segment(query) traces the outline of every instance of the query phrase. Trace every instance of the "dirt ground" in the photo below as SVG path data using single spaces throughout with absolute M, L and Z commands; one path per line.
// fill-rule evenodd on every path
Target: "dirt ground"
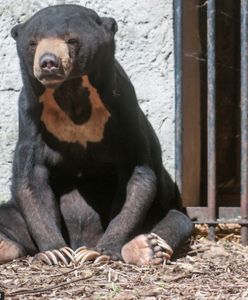
M 0 290 L 5 292 L 5 299 L 117 299 L 121 300 L 142 299 L 150 300 L 161 299 L 172 300 L 181 299 L 223 299 L 228 300 L 239 299 L 248 299 L 248 249 L 240 245 L 239 227 L 222 225 L 217 228 L 218 236 L 216 243 L 210 242 L 206 239 L 207 227 L 202 225 L 196 227 L 195 235 L 187 246 L 178 253 L 171 262 L 163 266 L 136 267 L 118 262 L 112 262 L 101 264 L 86 263 L 79 267 L 51 267 L 33 263 L 31 258 L 20 259 L 0 266 Z

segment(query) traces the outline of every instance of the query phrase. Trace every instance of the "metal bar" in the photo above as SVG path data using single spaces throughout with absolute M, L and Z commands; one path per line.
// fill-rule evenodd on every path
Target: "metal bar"
M 182 164 L 183 142 L 182 144 L 183 138 L 183 131 L 182 126 L 183 122 L 182 107 L 182 76 L 183 72 L 182 53 L 182 45 L 183 41 L 182 30 L 182 13 L 183 9 L 182 0 L 174 0 L 173 5 L 174 3 L 174 38 L 175 60 L 175 118 L 176 122 L 175 131 L 176 140 L 175 151 L 175 171 L 176 183 L 180 193 L 182 193 Z
M 227 223 L 225 222 L 240 224 L 244 222 L 241 218 L 241 216 L 240 207 L 218 207 L 218 217 L 217 221 L 220 223 Z M 208 207 L 186 207 L 186 211 L 188 216 L 193 220 L 199 223 L 207 223 L 212 222 L 209 220 L 209 216 Z M 248 223 L 248 220 L 246 220 L 246 223 Z
M 241 23 L 241 67 L 240 65 L 241 72 L 240 77 L 241 75 L 241 216 L 243 220 L 248 220 L 248 55 L 248 5 L 248 0 L 241 0 Z M 244 225 L 241 228 L 241 238 L 244 245 L 248 245 L 248 227 Z
M 207 66 L 208 88 L 208 123 L 207 127 L 208 133 L 208 191 L 208 203 L 209 221 L 212 222 L 216 220 L 216 134 L 215 130 L 216 120 L 215 114 L 216 114 L 215 108 L 216 96 L 216 84 L 215 61 L 215 0 L 208 0 L 207 15 L 207 51 L 208 59 Z M 215 238 L 215 226 L 209 226 L 209 239 L 214 240 Z

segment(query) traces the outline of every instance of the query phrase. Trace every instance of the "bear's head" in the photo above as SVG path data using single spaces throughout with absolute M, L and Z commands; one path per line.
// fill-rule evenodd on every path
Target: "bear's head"
M 18 54 L 20 58 L 22 72 L 37 79 L 43 86 L 55 88 L 66 80 L 93 73 L 100 68 L 106 68 L 114 63 L 114 52 L 115 48 L 114 39 L 114 35 L 117 30 L 117 25 L 114 19 L 110 18 L 100 18 L 93 10 L 77 5 L 58 5 L 45 8 L 38 12 L 25 23 L 16 25 L 11 32 L 12 37 L 16 40 Z

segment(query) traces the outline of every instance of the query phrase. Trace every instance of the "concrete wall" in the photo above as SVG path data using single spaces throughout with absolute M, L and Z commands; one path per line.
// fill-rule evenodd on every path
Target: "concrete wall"
M 66 1 L 60 0 L 45 0 L 41 1 L 31 0 L 0 0 L 0 121 L 0 201 L 7 200 L 10 194 L 9 189 L 11 178 L 11 168 L 14 148 L 17 135 L 17 99 L 22 84 L 19 70 L 19 66 L 14 42 L 10 36 L 10 30 L 16 23 L 24 21 L 40 8 L 50 5 L 68 3 L 81 4 L 94 9 L 102 16 L 113 16 L 119 24 L 119 30 L 116 36 L 117 46 L 117 57 L 130 77 L 135 87 L 140 104 L 155 128 L 163 148 L 163 157 L 165 165 L 174 178 L 174 84 L 173 61 L 173 37 L 172 14 L 172 0 L 93 0 L 89 1 L 83 0 Z

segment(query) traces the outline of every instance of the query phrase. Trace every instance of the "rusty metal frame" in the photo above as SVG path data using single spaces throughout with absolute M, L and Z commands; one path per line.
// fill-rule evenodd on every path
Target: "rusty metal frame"
M 182 164 L 183 142 L 182 144 L 183 138 L 183 131 L 182 127 L 183 121 L 182 105 L 183 91 L 183 82 L 182 77 L 183 71 L 182 54 L 183 56 L 182 50 L 183 51 L 182 47 L 183 43 L 182 27 L 183 13 L 183 5 L 182 0 L 174 0 L 174 38 L 175 60 L 175 116 L 176 120 L 175 133 L 176 138 L 175 157 L 175 173 L 177 186 L 179 191 L 182 192 Z
M 209 229 L 209 239 L 214 240 L 215 238 L 215 226 L 211 225 L 216 219 L 216 128 L 216 83 L 215 60 L 215 0 L 208 0 L 207 13 L 207 20 L 208 24 L 207 29 L 207 58 L 208 56 L 207 65 L 207 81 L 208 103 L 207 116 L 208 120 L 207 127 L 207 133 L 208 139 L 207 144 L 208 156 L 208 190 L 208 207 Z
M 241 205 L 241 214 L 242 220 L 247 221 L 248 219 L 248 56 L 247 58 L 248 52 L 248 0 L 241 0 L 241 23 L 240 27 L 241 39 L 241 62 L 240 66 L 241 86 Z M 247 246 L 248 240 L 248 227 L 244 225 L 241 229 L 242 243 Z
M 221 223 L 230 224 L 236 223 L 241 225 L 244 226 L 248 225 L 248 220 L 243 219 L 241 216 L 241 208 L 239 207 L 219 207 L 216 209 L 217 215 L 218 216 L 216 219 L 212 220 L 209 219 L 209 212 L 208 207 L 187 207 L 186 209 L 188 216 L 192 219 L 195 224 L 200 224 L 205 223 L 214 226 Z
M 241 188 L 241 192 L 240 207 L 217 207 L 216 196 L 216 85 L 215 62 L 215 17 L 216 13 L 215 8 L 215 0 L 208 0 L 207 5 L 207 52 L 208 56 L 207 67 L 207 81 L 208 101 L 207 99 L 208 108 L 207 112 L 208 116 L 208 123 L 207 127 L 208 139 L 208 192 L 207 207 L 187 207 L 186 209 L 188 214 L 195 223 L 206 223 L 209 227 L 209 239 L 215 239 L 215 226 L 220 223 L 236 223 L 241 225 L 241 237 L 243 245 L 248 245 L 248 0 L 241 0 L 240 10 L 241 56 L 240 66 L 241 92 Z M 182 29 L 183 11 L 183 5 L 182 0 L 174 0 L 174 18 L 175 64 L 175 86 L 176 120 L 176 150 L 175 154 L 176 162 L 176 182 L 181 193 L 184 186 L 182 186 L 183 146 L 182 142 L 183 138 L 183 114 L 182 110 L 183 102 L 183 97 L 182 93 L 183 83 L 182 76 L 183 72 L 182 67 L 183 51 L 182 47 L 183 43 Z

